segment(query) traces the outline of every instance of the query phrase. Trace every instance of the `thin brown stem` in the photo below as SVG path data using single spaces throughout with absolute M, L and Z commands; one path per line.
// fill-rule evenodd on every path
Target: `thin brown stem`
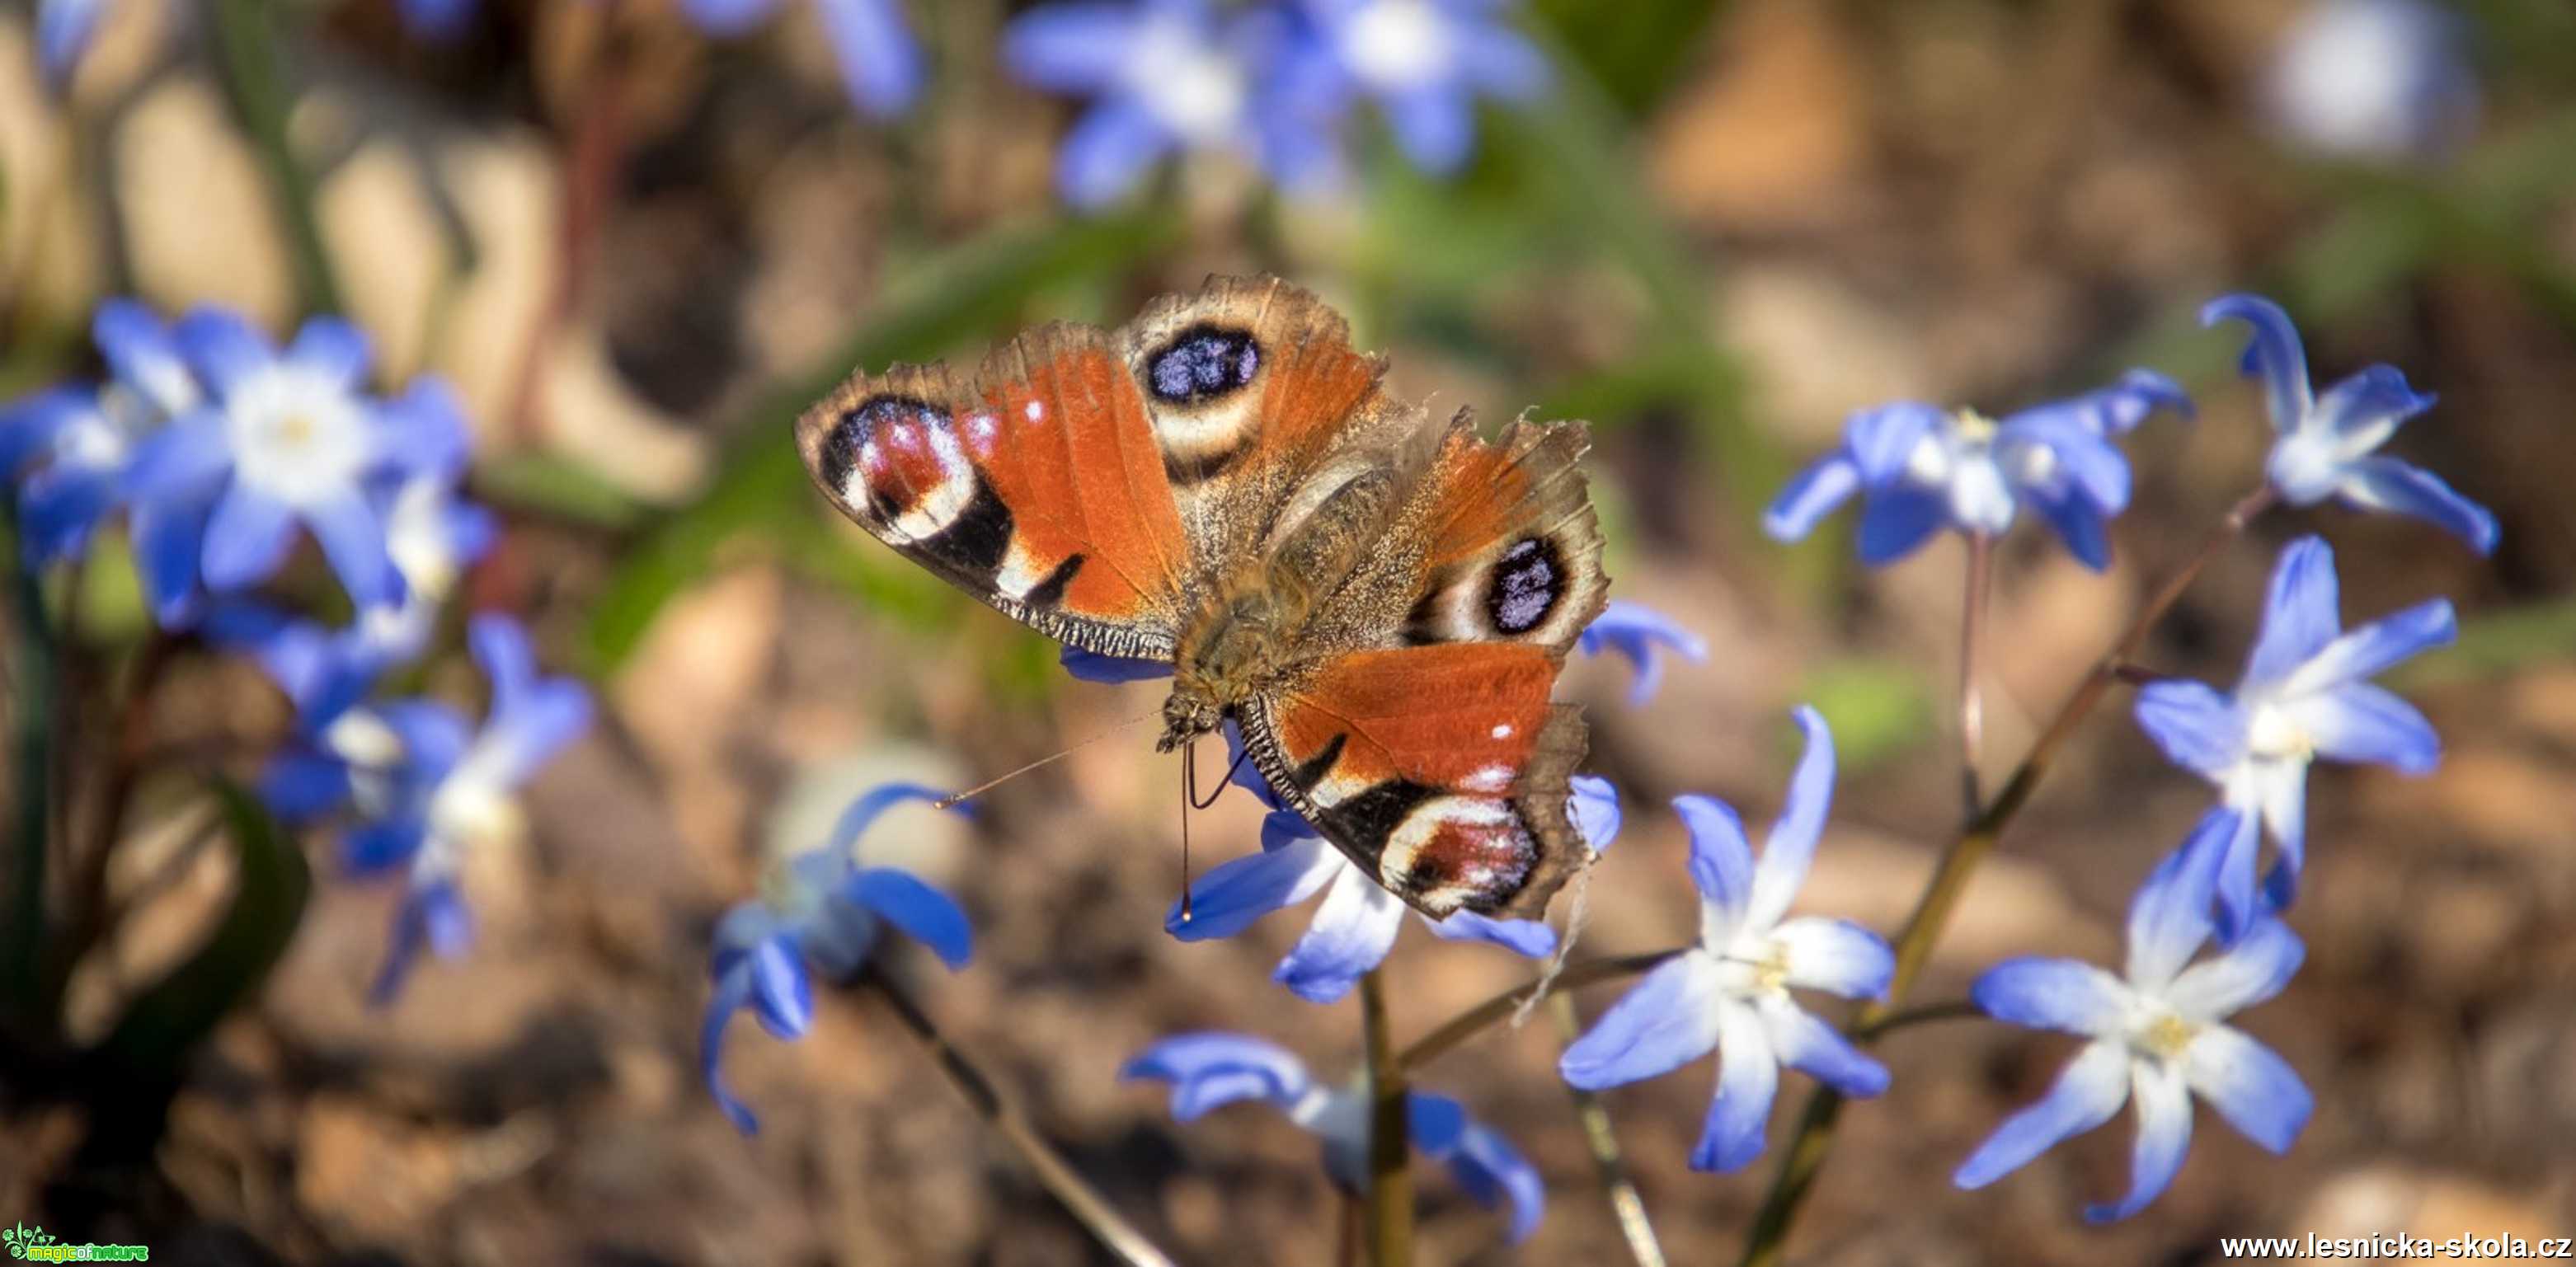
M 157 630 L 137 651 L 118 694 L 112 727 L 98 742 L 103 769 L 84 822 L 90 832 L 68 857 L 71 871 L 64 930 L 47 961 L 40 1004 L 43 1015 L 56 1016 L 77 963 L 112 930 L 106 896 L 111 864 L 146 767 L 143 758 L 151 743 L 151 706 L 162 674 L 179 645 L 177 637 Z
M 2241 498 L 2204 540 L 2194 555 L 2149 598 L 2112 648 L 2087 673 L 1994 797 L 1941 856 L 1931 880 L 1895 942 L 1895 971 L 1885 998 L 1861 1008 L 1845 1032 L 1856 1036 L 1873 1035 L 1896 1011 L 1921 973 L 1973 873 L 2026 802 L 2065 744 L 2143 647 L 2148 637 L 2193 581 L 2276 497 L 2268 484 Z M 1826 1087 L 1811 1094 L 1794 1138 L 1748 1236 L 1743 1267 L 1776 1267 L 1788 1234 L 1828 1152 L 1843 1098 Z
M 1370 1093 L 1369 1181 L 1365 1197 L 1370 1261 L 1374 1267 L 1405 1267 L 1409 1263 L 1413 1229 L 1413 1204 L 1409 1150 L 1408 1090 L 1405 1069 L 1394 1049 L 1385 987 L 1380 973 L 1374 969 L 1361 977 L 1361 996 Z
M 1989 602 L 1994 562 L 1993 539 L 1980 531 L 1969 535 L 1958 671 L 1958 721 L 1961 749 L 1962 823 L 1973 821 L 1981 806 L 1980 766 L 1983 749 L 1983 709 L 1980 670 L 1985 615 Z
M 1486 1028 L 1506 1018 L 1543 987 L 1535 982 L 1502 992 L 1462 1012 L 1407 1047 L 1395 1058 L 1399 1070 L 1410 1073 L 1457 1047 Z M 1650 971 L 1681 951 L 1670 950 L 1570 964 L 1557 974 L 1547 988 L 1569 989 Z
M 1874 1042 L 1892 1032 L 1928 1023 L 1960 1019 L 1974 1019 L 1985 1015 L 1974 1003 L 1963 999 L 1909 1008 L 1886 1015 L 1868 1026 L 1856 1027 L 1852 1037 L 1859 1042 Z
M 1667 1262 L 1637 1186 L 1626 1169 L 1611 1117 L 1595 1092 L 1567 1085 L 1595 1163 L 1599 1181 L 1636 1267 L 1665 1267 Z M 1580 1022 L 1569 994 L 1561 991 L 1550 994 L 1547 1006 L 1564 1040 L 1571 1042 L 1580 1034 Z
M 1018 1110 L 1005 1101 L 992 1081 L 966 1055 L 947 1040 L 909 992 L 884 973 L 871 968 L 858 981 L 873 992 L 919 1042 L 971 1110 L 1018 1152 L 1039 1181 L 1104 1248 L 1130 1267 L 1175 1267 L 1174 1261 L 1122 1215 L 1072 1167 Z

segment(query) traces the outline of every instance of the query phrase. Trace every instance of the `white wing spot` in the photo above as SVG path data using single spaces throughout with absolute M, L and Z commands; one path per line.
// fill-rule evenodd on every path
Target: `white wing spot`
M 1025 417 L 1031 422 L 1036 422 L 1042 419 L 1044 415 L 1044 410 L 1042 404 L 1033 398 L 1025 406 Z
M 1508 739 L 1514 732 L 1514 728 L 1507 723 L 1494 725 L 1490 733 L 1490 737 L 1497 740 Z
M 1459 785 L 1463 790 L 1478 792 L 1500 792 L 1510 786 L 1514 773 L 1510 767 L 1500 764 L 1493 764 L 1479 769 L 1460 780 Z

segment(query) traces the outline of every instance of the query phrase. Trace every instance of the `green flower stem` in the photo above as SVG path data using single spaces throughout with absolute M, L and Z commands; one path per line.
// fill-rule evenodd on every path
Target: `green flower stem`
M 1998 792 L 1943 854 L 1932 878 L 1895 942 L 1895 970 L 1887 996 L 1862 1008 L 1845 1032 L 1864 1042 L 1887 1030 L 1956 908 L 1970 877 L 2026 802 L 2062 748 L 2139 653 L 2152 630 L 2206 566 L 2276 499 L 2268 483 L 2240 500 L 2204 541 L 2196 554 L 2151 597 L 2114 646 L 2093 666 Z M 1843 1101 L 1841 1095 L 1821 1086 L 1810 1096 L 1798 1129 L 1748 1237 L 1743 1267 L 1774 1267 L 1780 1261 L 1787 1235 L 1828 1153 Z
M 1413 1193 L 1409 1162 L 1408 1091 L 1405 1066 L 1394 1049 L 1385 987 L 1380 973 L 1374 969 L 1361 977 L 1361 994 L 1370 1094 L 1369 1181 L 1365 1197 L 1370 1261 L 1374 1267 L 1406 1267 L 1410 1260 L 1413 1225 Z
M 1595 1092 L 1567 1086 L 1594 1160 L 1600 1183 L 1634 1262 L 1640 1267 L 1666 1267 L 1667 1262 L 1640 1193 L 1625 1166 L 1612 1119 Z M 1582 1028 L 1570 994 L 1561 991 L 1550 994 L 1546 1005 L 1564 1040 L 1571 1044 Z
M 316 209 L 318 183 L 294 152 L 288 125 L 292 100 L 278 56 L 275 23 L 269 0 L 217 0 L 213 5 L 213 36 L 228 95 L 254 143 L 289 235 L 304 307 L 310 313 L 346 313 L 345 296 L 323 238 Z
M 871 968 L 861 975 L 858 983 L 878 997 L 932 1057 L 934 1065 L 959 1093 L 971 1110 L 1018 1152 L 1039 1181 L 1104 1248 L 1129 1267 L 1176 1267 L 1174 1261 L 1122 1215 L 1068 1163 L 1022 1114 L 1005 1101 L 992 1081 L 961 1051 L 948 1041 L 910 993 L 886 974 Z

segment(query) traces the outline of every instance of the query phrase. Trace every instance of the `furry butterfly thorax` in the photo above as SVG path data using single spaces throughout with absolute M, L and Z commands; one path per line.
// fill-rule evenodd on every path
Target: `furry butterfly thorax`
M 1353 351 L 1344 320 L 1308 291 L 1267 278 L 1213 278 L 1195 295 L 1161 297 L 1120 330 L 1058 323 L 1023 333 L 966 376 L 939 364 L 858 373 L 800 417 L 796 437 L 810 475 L 844 515 L 933 573 L 1058 641 L 1097 654 L 1164 661 L 1175 670 L 1160 745 L 1166 751 L 1232 720 L 1272 790 L 1388 889 L 1435 918 L 1462 909 L 1533 917 L 1592 854 L 1567 817 L 1568 780 L 1587 749 L 1579 710 L 1549 699 L 1567 650 L 1607 599 L 1598 528 L 1578 461 L 1589 446 L 1583 423 L 1516 421 L 1482 440 L 1465 410 L 1443 423 L 1383 390 L 1384 358 Z

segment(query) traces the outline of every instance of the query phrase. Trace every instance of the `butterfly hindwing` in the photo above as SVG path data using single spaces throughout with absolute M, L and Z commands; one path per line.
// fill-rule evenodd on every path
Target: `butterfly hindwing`
M 1436 918 L 1460 909 L 1536 917 L 1566 876 L 1589 860 L 1589 850 L 1567 820 L 1568 779 L 1585 752 L 1585 734 L 1575 709 L 1549 701 L 1559 663 L 1542 648 L 1512 643 L 1459 643 L 1366 651 L 1334 658 L 1297 687 L 1248 707 L 1243 728 L 1252 758 L 1282 797 L 1390 891 Z
M 857 374 L 800 418 L 796 434 L 810 474 L 842 511 L 882 540 L 979 599 L 1061 641 L 1104 654 L 1158 659 L 1172 653 L 1191 570 L 1190 549 L 1140 391 L 1107 336 L 1089 327 L 1054 325 L 1034 330 L 993 353 L 973 380 L 962 382 L 946 366 L 896 366 L 884 375 Z

